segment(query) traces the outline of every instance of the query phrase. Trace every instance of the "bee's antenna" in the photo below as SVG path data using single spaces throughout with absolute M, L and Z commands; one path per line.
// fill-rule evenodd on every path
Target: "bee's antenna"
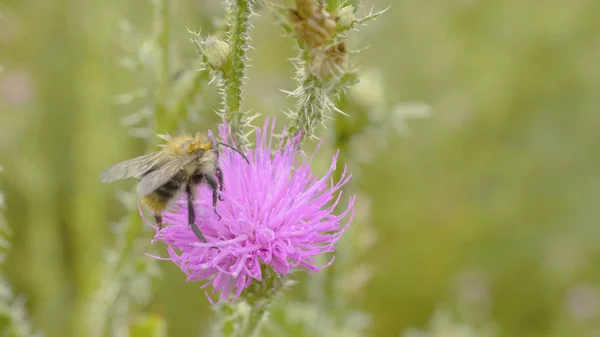
M 217 143 L 224 146 L 225 146 L 233 150 L 241 155 L 245 160 L 248 164 L 250 164 L 248 159 L 247 158 L 241 151 L 236 148 L 224 143 L 220 142 Z

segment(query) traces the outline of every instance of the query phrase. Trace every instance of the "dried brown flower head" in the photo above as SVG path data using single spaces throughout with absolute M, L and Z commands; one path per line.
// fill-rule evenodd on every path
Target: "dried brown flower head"
M 342 41 L 323 48 L 316 49 L 312 53 L 313 58 L 310 67 L 311 73 L 315 76 L 321 79 L 327 78 L 334 73 L 343 71 L 348 66 L 349 56 L 344 41 Z
M 313 0 L 296 0 L 296 9 L 287 9 L 289 19 L 294 23 L 294 28 L 298 39 L 307 45 L 311 49 L 317 48 L 327 43 L 333 36 L 337 29 L 336 25 L 337 17 L 326 11 L 323 3 L 315 4 Z

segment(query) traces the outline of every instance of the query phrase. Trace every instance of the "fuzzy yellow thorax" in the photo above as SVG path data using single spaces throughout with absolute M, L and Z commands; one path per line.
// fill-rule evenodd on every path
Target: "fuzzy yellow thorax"
M 211 149 L 212 147 L 212 142 L 208 140 L 205 136 L 198 132 L 195 137 L 192 141 L 188 143 L 188 147 L 187 150 L 190 154 L 199 152 L 199 150 L 207 151 Z

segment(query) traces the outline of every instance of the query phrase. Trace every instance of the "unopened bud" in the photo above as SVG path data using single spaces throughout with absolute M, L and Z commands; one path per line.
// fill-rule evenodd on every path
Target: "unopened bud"
M 337 21 L 340 26 L 346 28 L 348 27 L 354 22 L 355 18 L 354 14 L 355 8 L 352 6 L 344 6 L 338 13 L 338 21 Z
M 205 40 L 199 41 L 198 44 L 200 49 L 202 53 L 206 58 L 208 63 L 212 66 L 216 68 L 221 68 L 227 61 L 229 56 L 230 48 L 228 44 L 218 38 L 210 36 Z

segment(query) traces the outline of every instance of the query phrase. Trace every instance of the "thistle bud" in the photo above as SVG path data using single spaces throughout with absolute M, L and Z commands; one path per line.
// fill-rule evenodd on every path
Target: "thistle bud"
M 348 27 L 354 22 L 355 18 L 354 14 L 355 10 L 354 6 L 344 6 L 338 13 L 338 20 L 337 22 L 341 27 L 346 28 Z
M 221 68 L 228 60 L 230 49 L 229 45 L 224 41 L 220 39 L 213 36 L 209 36 L 209 37 L 203 40 L 199 39 L 196 42 L 201 53 L 205 56 L 207 61 L 212 67 L 217 68 Z

